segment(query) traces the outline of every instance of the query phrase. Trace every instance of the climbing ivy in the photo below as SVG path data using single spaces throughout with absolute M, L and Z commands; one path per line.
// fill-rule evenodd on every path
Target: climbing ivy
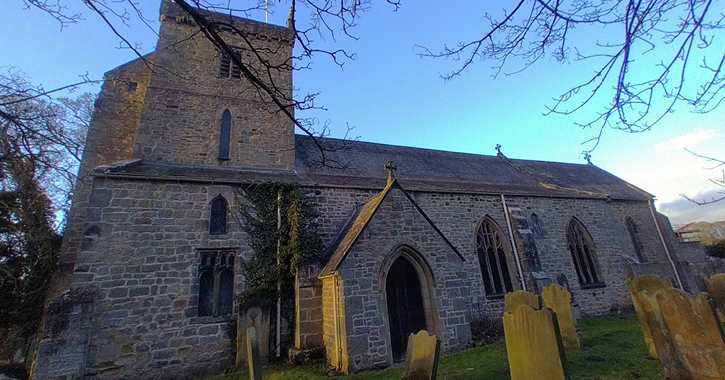
M 286 182 L 246 183 L 240 187 L 240 192 L 237 202 L 242 229 L 248 236 L 248 243 L 253 252 L 251 259 L 242 263 L 242 270 L 247 287 L 241 295 L 240 303 L 255 298 L 276 301 L 278 296 L 277 285 L 281 281 L 281 296 L 284 304 L 293 306 L 294 294 L 294 277 L 298 266 L 320 261 L 321 241 L 315 230 L 313 223 L 315 215 L 299 184 Z M 278 206 L 281 214 L 281 228 L 277 224 Z M 278 262 L 278 239 L 280 245 Z

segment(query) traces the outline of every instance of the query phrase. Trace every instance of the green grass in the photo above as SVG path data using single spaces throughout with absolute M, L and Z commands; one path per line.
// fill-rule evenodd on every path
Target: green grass
M 664 379 L 659 361 L 649 359 L 646 346 L 636 316 L 631 315 L 626 318 L 612 317 L 602 317 L 583 319 L 579 323 L 584 345 L 584 350 L 566 350 L 566 356 L 571 380 L 626 380 L 632 379 L 653 380 Z M 503 380 L 510 379 L 505 343 L 501 342 L 489 346 L 479 347 L 445 356 L 441 359 L 438 372 L 438 379 L 445 380 L 485 379 L 490 380 Z M 322 365 L 308 365 L 296 367 L 286 366 L 266 368 L 263 373 L 265 380 L 320 380 L 330 378 L 326 373 L 327 367 Z M 397 379 L 402 378 L 402 367 L 355 374 L 345 378 L 350 380 Z M 245 380 L 249 378 L 246 371 L 223 376 L 215 377 L 208 380 Z

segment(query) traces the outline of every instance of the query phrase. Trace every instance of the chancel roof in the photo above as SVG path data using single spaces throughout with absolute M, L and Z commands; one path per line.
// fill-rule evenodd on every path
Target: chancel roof
M 200 166 L 150 162 L 138 160 L 118 163 L 97 168 L 96 173 L 102 175 L 222 183 L 236 183 L 271 180 L 297 182 L 305 186 L 332 186 L 378 190 L 386 187 L 387 175 L 383 168 L 386 162 L 391 161 L 398 167 L 395 176 L 410 191 L 450 192 L 480 194 L 616 199 L 645 201 L 652 199 L 652 195 L 593 165 L 574 164 L 510 159 L 502 155 L 491 156 L 461 153 L 325 138 L 317 141 L 324 147 L 324 162 L 322 152 L 311 138 L 297 135 L 296 139 L 295 156 L 295 166 L 293 170 L 281 170 Z

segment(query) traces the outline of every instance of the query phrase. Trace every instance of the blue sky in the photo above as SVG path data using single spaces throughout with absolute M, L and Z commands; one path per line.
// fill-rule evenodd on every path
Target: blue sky
M 579 129 L 574 123 L 585 120 L 591 113 L 575 114 L 571 116 L 542 116 L 554 98 L 593 70 L 574 62 L 561 63 L 547 59 L 521 73 L 491 78 L 490 63 L 477 61 L 459 78 L 446 82 L 438 75 L 455 69 L 457 62 L 417 57 L 415 45 L 421 45 L 436 50 L 476 36 L 485 28 L 483 14 L 499 10 L 485 2 L 448 0 L 443 8 L 434 0 L 404 1 L 397 13 L 384 2 L 374 3 L 371 11 L 364 14 L 353 32 L 359 40 L 338 36 L 334 42 L 329 37 L 317 39 L 324 45 L 342 47 L 356 54 L 357 60 L 346 62 L 342 70 L 321 56 L 312 62 L 312 69 L 296 73 L 295 84 L 299 93 L 320 92 L 317 102 L 329 110 L 305 115 L 330 123 L 332 137 L 340 137 L 352 126 L 351 135 L 365 141 L 492 155 L 496 144 L 501 144 L 503 153 L 512 158 L 583 163 L 581 152 L 589 146 L 581 144 L 595 135 L 596 131 Z M 687 153 L 684 147 L 705 155 L 725 158 L 725 107 L 703 115 L 690 113 L 682 106 L 650 131 L 636 134 L 607 130 L 600 144 L 592 154 L 594 164 L 657 196 L 658 209 L 668 215 L 674 223 L 725 220 L 725 203 L 699 207 L 682 199 L 680 193 L 702 198 L 718 190 L 708 179 L 723 176 L 719 171 L 707 170 L 708 163 Z M 0 1 L 0 12 L 6 16 L 0 26 L 0 66 L 11 66 L 25 71 L 35 83 L 49 89 L 72 83 L 87 73 L 90 78 L 100 79 L 105 72 L 136 57 L 130 49 L 118 49 L 120 41 L 102 21 L 76 1 L 66 2 L 84 15 L 85 20 L 61 30 L 59 23 L 39 10 L 25 8 L 20 0 Z M 120 25 L 118 30 L 145 53 L 155 49 L 156 33 L 133 18 L 128 26 Z M 148 18 L 155 21 L 158 16 L 158 1 L 146 1 L 142 6 Z M 284 25 L 288 9 L 279 6 L 270 17 L 271 22 Z M 606 31 L 593 30 L 579 35 L 579 39 L 600 38 Z M 88 86 L 80 91 L 99 92 L 101 86 Z M 265 16 L 260 12 L 252 17 L 263 22 Z

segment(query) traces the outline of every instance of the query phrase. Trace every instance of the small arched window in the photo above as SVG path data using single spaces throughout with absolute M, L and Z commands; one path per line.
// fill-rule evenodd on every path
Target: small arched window
M 539 219 L 538 215 L 536 213 L 532 213 L 530 218 L 531 224 L 531 231 L 533 235 L 538 237 L 543 236 L 542 230 Z
M 596 261 L 595 251 L 593 242 L 588 232 L 582 224 L 577 219 L 573 218 L 569 224 L 566 237 L 568 247 L 574 263 L 579 282 L 583 288 L 604 286 L 604 284 L 597 270 L 598 265 Z
M 644 259 L 642 252 L 641 245 L 638 238 L 638 228 L 632 217 L 627 216 L 625 222 L 626 220 L 626 226 L 636 255 L 639 261 L 643 263 Z
M 495 222 L 487 216 L 479 226 L 476 235 L 477 253 L 481 270 L 484 287 L 487 297 L 491 298 L 500 297 L 513 290 L 512 277 L 509 268 L 507 256 L 511 254 L 509 248 L 504 238 L 501 230 Z
M 226 233 L 227 219 L 227 213 L 228 205 L 226 199 L 220 195 L 212 201 L 211 206 L 209 229 L 209 233 L 212 235 L 222 235 Z
M 222 115 L 221 122 L 220 136 L 219 149 L 219 160 L 229 160 L 230 144 L 231 122 L 231 114 L 229 110 L 225 109 Z

